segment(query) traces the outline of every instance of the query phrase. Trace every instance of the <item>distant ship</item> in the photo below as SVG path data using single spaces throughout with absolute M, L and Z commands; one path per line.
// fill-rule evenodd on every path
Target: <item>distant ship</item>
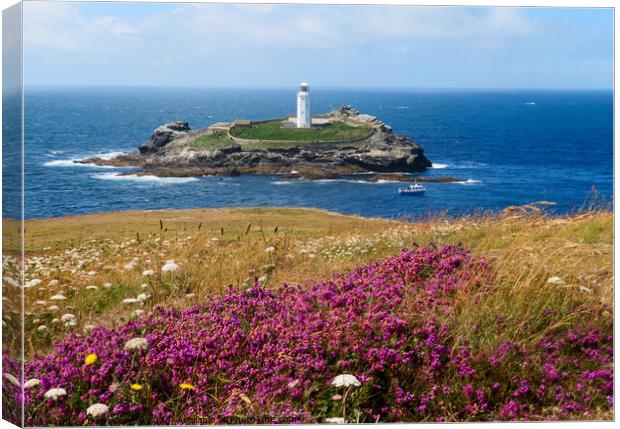
M 401 188 L 398 189 L 399 194 L 404 195 L 422 195 L 425 193 L 426 189 L 421 185 L 416 182 L 413 182 L 415 183 L 409 185 L 409 186 Z

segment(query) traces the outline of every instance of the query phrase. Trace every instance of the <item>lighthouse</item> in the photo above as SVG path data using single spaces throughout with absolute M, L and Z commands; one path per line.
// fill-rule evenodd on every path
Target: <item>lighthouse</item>
M 309 84 L 303 81 L 300 85 L 300 90 L 297 94 L 297 115 L 296 122 L 297 128 L 310 128 L 311 126 L 310 96 L 309 91 Z

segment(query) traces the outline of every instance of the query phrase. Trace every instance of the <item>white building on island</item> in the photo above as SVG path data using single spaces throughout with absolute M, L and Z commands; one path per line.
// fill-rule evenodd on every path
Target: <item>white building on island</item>
M 299 128 L 310 128 L 312 124 L 312 119 L 311 114 L 310 103 L 309 84 L 303 81 L 300 85 L 300 90 L 297 94 L 297 109 L 296 126 Z

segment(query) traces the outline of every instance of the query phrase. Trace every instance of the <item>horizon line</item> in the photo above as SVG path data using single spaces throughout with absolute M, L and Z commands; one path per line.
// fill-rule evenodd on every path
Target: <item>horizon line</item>
M 497 87 L 427 87 L 405 86 L 344 86 L 332 85 L 318 86 L 310 84 L 313 91 L 328 90 L 397 90 L 420 91 L 610 91 L 614 92 L 614 87 Z M 217 89 L 240 90 L 260 90 L 289 89 L 296 88 L 298 84 L 284 85 L 255 85 L 251 86 L 223 85 L 218 86 L 210 85 L 159 85 L 155 84 L 151 85 L 131 84 L 82 84 L 78 85 L 60 84 L 32 84 L 23 86 L 24 91 L 31 89 L 84 89 L 88 88 L 107 89 L 115 89 L 126 88 L 141 89 L 139 88 L 150 89 L 156 88 L 165 89 Z

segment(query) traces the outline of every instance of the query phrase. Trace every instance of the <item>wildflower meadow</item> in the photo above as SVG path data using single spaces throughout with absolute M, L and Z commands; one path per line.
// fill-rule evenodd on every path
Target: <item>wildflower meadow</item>
M 41 293 L 50 295 L 40 311 L 29 308 L 24 389 L 25 424 L 29 426 L 226 424 L 255 423 L 338 423 L 553 420 L 599 420 L 613 417 L 613 319 L 610 241 L 611 215 L 601 212 L 557 219 L 536 211 L 509 211 L 498 217 L 410 222 L 365 221 L 338 216 L 339 229 L 296 230 L 284 222 L 284 209 L 272 218 L 262 217 L 250 225 L 240 222 L 237 229 L 200 222 L 189 239 L 186 223 L 167 232 L 164 222 L 156 222 L 159 232 L 134 238 L 79 244 L 91 253 L 59 248 L 66 268 L 77 258 L 80 275 L 67 287 L 70 278 L 55 274 L 53 256 L 38 256 L 27 276 L 44 280 L 26 289 L 28 302 L 42 300 Z M 20 387 L 18 361 L 4 352 L 3 413 L 19 421 Z

